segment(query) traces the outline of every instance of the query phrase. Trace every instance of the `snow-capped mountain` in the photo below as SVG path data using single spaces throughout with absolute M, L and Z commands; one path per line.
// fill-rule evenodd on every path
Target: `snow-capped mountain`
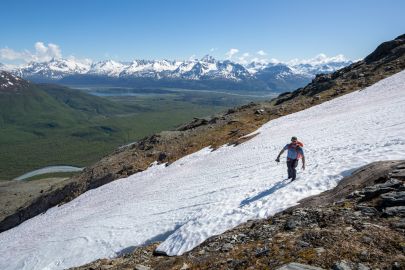
M 10 91 L 17 92 L 23 89 L 29 85 L 30 84 L 26 81 L 8 72 L 4 71 L 0 71 L 0 93 L 2 92 L 6 92 Z
M 11 71 L 16 69 L 15 66 L 6 64 L 0 63 L 0 71 Z
M 79 74 L 83 74 L 87 73 L 90 69 L 89 63 L 83 62 L 78 61 L 74 59 L 53 59 L 47 62 L 29 62 L 26 66 L 19 68 L 13 70 L 12 72 L 18 76 L 25 78 L 35 78 L 38 80 L 58 80 L 70 75 Z
M 124 70 L 126 66 L 122 63 L 111 60 L 105 60 L 107 61 L 102 61 L 91 64 L 87 72 L 87 74 L 91 74 L 103 76 L 118 77 L 123 70 L 124 72 Z M 83 73 L 78 73 L 81 74 L 85 74 Z
M 158 79 L 163 77 L 168 76 L 178 68 L 182 63 L 177 61 L 159 60 L 155 61 L 145 60 L 135 60 L 125 67 L 125 68 L 118 76 L 125 77 L 136 77 L 153 78 Z
M 85 63 L 77 61 L 73 59 L 53 59 L 48 62 L 32 62 L 24 66 L 13 71 L 15 73 L 24 77 L 42 77 L 49 79 L 58 80 L 71 75 L 83 74 L 114 77 L 139 77 L 154 78 L 158 79 L 163 78 L 179 78 L 193 80 L 216 78 L 235 80 L 241 80 L 252 75 L 242 65 L 229 61 L 218 61 L 210 56 L 206 56 L 199 60 L 180 61 L 158 60 L 135 60 L 131 62 L 120 62 L 112 60 L 108 60 L 91 63 Z
M 168 81 L 177 83 L 181 82 L 204 81 L 197 87 L 210 88 L 220 87 L 216 84 L 210 84 L 210 81 L 222 82 L 221 87 L 232 89 L 242 85 L 244 89 L 255 89 L 279 91 L 292 90 L 307 83 L 319 73 L 329 73 L 353 63 L 341 57 L 327 58 L 320 56 L 305 62 L 278 63 L 270 62 L 254 62 L 244 65 L 228 60 L 219 60 L 207 55 L 200 59 L 182 61 L 158 60 L 135 60 L 131 62 L 120 62 L 112 60 L 107 60 L 98 62 L 82 61 L 75 59 L 53 59 L 47 62 L 32 62 L 22 67 L 11 70 L 15 74 L 24 78 L 39 82 L 55 81 L 68 82 L 73 85 L 79 76 L 82 83 L 84 78 L 86 83 L 90 83 L 96 80 L 113 80 L 115 84 L 132 82 L 136 87 L 136 80 L 142 79 L 144 84 L 147 80 L 154 85 L 163 86 Z M 187 84 L 187 87 L 193 88 L 193 85 Z M 223 84 L 228 82 L 232 85 Z M 161 81 L 159 85 L 156 81 Z

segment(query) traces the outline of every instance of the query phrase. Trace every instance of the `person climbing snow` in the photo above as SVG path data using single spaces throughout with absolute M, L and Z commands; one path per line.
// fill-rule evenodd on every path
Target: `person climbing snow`
M 303 145 L 302 143 L 298 141 L 297 137 L 293 136 L 291 139 L 291 143 L 286 145 L 280 152 L 276 159 L 276 162 L 280 162 L 280 157 L 284 152 L 286 150 L 288 151 L 287 154 L 288 179 L 292 179 L 293 182 L 296 178 L 296 168 L 298 164 L 299 159 L 302 158 L 302 169 L 305 170 L 305 158 L 303 149 Z

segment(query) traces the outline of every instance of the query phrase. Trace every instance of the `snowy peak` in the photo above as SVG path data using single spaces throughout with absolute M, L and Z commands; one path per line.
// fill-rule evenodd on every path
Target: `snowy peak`
M 251 61 L 253 62 L 249 63 L 245 66 L 250 73 L 253 74 L 254 74 L 263 69 L 265 68 L 270 64 L 266 61 Z
M 154 61 L 150 60 L 133 60 L 130 64 L 126 66 L 120 74 L 120 76 L 125 77 L 137 77 L 156 78 L 156 79 L 160 78 L 165 77 L 170 73 L 177 69 L 181 62 L 165 60 L 158 60 Z
M 215 63 L 216 61 L 217 60 L 213 57 L 207 54 L 208 55 L 206 55 L 199 60 L 202 62 L 211 63 Z
M 18 77 L 8 72 L 4 71 L 0 71 L 0 94 L 8 92 L 17 92 L 29 86 L 29 83 L 25 80 Z
M 119 62 L 118 62 L 111 60 L 108 60 L 99 62 L 92 64 L 89 71 L 87 72 L 90 74 L 101 75 L 105 75 L 113 77 L 118 77 L 123 70 L 125 69 L 125 65 Z
M 316 73 L 325 72 L 332 72 L 351 63 L 342 57 L 328 58 L 324 55 L 320 55 L 311 62 L 304 62 L 288 64 L 282 63 L 252 62 L 246 65 L 242 65 L 228 60 L 223 61 L 217 60 L 210 55 L 206 55 L 199 60 L 176 61 L 164 60 L 134 60 L 131 62 L 122 62 L 111 60 L 106 60 L 98 62 L 82 61 L 75 59 L 53 59 L 47 62 L 32 62 L 23 67 L 13 70 L 13 73 L 20 76 L 29 78 L 34 77 L 41 77 L 52 80 L 58 80 L 71 75 L 81 75 L 85 74 L 112 77 L 142 77 L 159 79 L 162 78 L 175 78 L 191 80 L 208 79 L 221 79 L 238 81 L 253 77 L 263 71 L 267 73 L 269 70 L 307 75 L 309 77 L 314 77 Z
M 73 59 L 53 59 L 48 62 L 32 62 L 21 68 L 14 70 L 14 73 L 24 77 L 42 77 L 53 80 L 58 80 L 71 75 L 85 74 L 92 75 L 112 77 L 119 77 L 152 78 L 156 79 L 167 78 L 174 78 L 190 80 L 208 79 L 212 78 L 217 79 L 240 80 L 251 75 L 242 65 L 228 61 L 218 61 L 211 56 L 207 55 L 200 60 L 177 61 L 163 60 L 135 60 L 131 62 L 120 62 L 112 60 L 108 60 L 91 63 L 87 62 L 83 63 Z
M 44 78 L 57 80 L 69 75 L 78 74 L 83 74 L 88 72 L 90 68 L 89 63 L 78 61 L 74 59 L 53 59 L 47 62 L 32 62 L 28 63 L 25 67 L 19 68 L 12 72 L 22 77 L 44 77 Z
M 253 62 L 247 65 L 248 71 L 254 74 L 262 72 L 268 73 L 270 71 L 274 73 L 280 72 L 276 75 L 281 75 L 281 73 L 292 75 L 301 75 L 310 78 L 314 77 L 316 74 L 325 73 L 330 73 L 349 65 L 353 63 L 351 60 L 347 60 L 343 55 L 339 55 L 334 57 L 328 57 L 323 54 L 321 54 L 316 57 L 311 59 L 299 61 L 297 60 L 292 60 L 286 63 L 278 62 L 262 63 L 264 62 Z

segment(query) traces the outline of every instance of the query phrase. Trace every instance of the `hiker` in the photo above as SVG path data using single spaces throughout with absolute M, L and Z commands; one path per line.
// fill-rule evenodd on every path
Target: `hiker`
M 288 150 L 287 157 L 288 179 L 292 179 L 293 182 L 296 178 L 296 168 L 298 164 L 298 160 L 302 157 L 302 169 L 305 170 L 305 159 L 303 149 L 303 144 L 297 140 L 297 137 L 293 136 L 291 139 L 291 143 L 286 145 L 280 152 L 277 158 L 276 157 L 276 162 L 280 162 L 280 156 L 285 152 L 283 151 Z

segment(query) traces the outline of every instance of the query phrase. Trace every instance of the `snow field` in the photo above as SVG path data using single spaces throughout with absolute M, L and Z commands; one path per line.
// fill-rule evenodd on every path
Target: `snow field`
M 225 146 L 213 151 L 207 148 L 178 160 L 169 166 L 155 165 L 145 171 L 89 191 L 67 204 L 49 209 L 46 213 L 35 217 L 12 229 L 0 234 L 0 269 L 62 269 L 87 263 L 99 258 L 115 256 L 134 247 L 159 240 L 165 240 L 157 249 L 171 255 L 178 255 L 190 250 L 212 235 L 219 234 L 250 219 L 265 218 L 296 204 L 301 199 L 335 187 L 340 180 L 354 169 L 373 161 L 405 158 L 405 70 L 363 90 L 352 93 L 303 111 L 268 122 L 257 131 L 257 136 L 238 146 Z M 273 161 L 281 149 L 294 134 L 303 142 L 307 163 L 307 171 L 299 171 L 297 180 L 291 183 L 282 180 L 286 178 L 286 166 L 284 162 L 278 164 Z

